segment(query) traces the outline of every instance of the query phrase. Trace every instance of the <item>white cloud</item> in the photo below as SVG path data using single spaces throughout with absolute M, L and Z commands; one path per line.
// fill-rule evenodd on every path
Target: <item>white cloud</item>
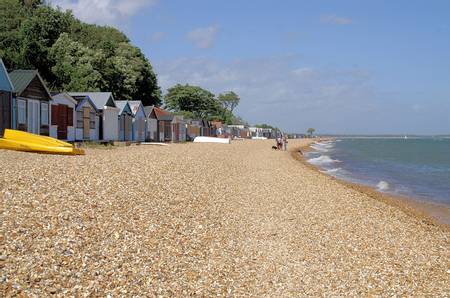
M 321 70 L 310 67 L 295 68 L 295 58 L 289 57 L 243 60 L 238 60 L 228 63 L 207 59 L 184 59 L 155 63 L 154 66 L 158 74 L 158 80 L 164 90 L 178 83 L 198 85 L 212 91 L 216 94 L 230 90 L 234 91 L 240 95 L 242 101 L 236 112 L 252 123 L 268 122 L 292 131 L 302 131 L 312 125 L 322 131 L 330 127 L 334 129 L 344 128 L 338 124 L 343 114 L 347 115 L 343 120 L 348 123 L 352 116 L 373 110 L 373 91 L 370 85 L 371 79 L 367 72 L 358 69 L 336 70 Z
M 157 0 L 53 0 L 51 2 L 53 6 L 58 6 L 65 10 L 69 9 L 73 11 L 74 15 L 83 21 L 102 25 L 115 25 L 120 24 L 120 22 L 129 18 L 137 13 L 144 8 L 156 4 Z
M 349 18 L 345 17 L 341 17 L 334 15 L 324 15 L 320 17 L 320 21 L 323 23 L 327 24 L 342 25 L 348 25 L 353 24 L 353 20 Z
M 186 34 L 186 38 L 191 42 L 197 47 L 202 49 L 206 49 L 212 47 L 214 43 L 218 30 L 217 26 L 208 26 L 210 27 L 198 28 L 197 28 L 191 31 Z

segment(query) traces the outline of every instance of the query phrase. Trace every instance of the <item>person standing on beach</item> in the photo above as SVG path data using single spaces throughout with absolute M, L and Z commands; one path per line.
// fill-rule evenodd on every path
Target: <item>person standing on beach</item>
M 277 147 L 278 150 L 281 150 L 282 146 L 282 140 L 280 136 L 279 135 L 276 139 Z
M 283 137 L 283 141 L 284 151 L 287 151 L 287 147 L 288 141 L 286 134 L 284 134 Z

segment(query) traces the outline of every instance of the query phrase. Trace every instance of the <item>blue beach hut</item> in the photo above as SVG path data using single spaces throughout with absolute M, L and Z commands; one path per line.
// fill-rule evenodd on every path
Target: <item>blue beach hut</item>
M 7 71 L 2 59 L 0 57 L 0 136 L 2 136 L 5 128 L 12 128 L 12 99 L 14 88 L 10 79 Z

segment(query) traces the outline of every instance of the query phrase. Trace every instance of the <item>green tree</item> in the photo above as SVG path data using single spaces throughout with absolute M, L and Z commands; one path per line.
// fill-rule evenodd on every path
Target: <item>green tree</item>
M 154 104 L 161 105 L 161 91 L 158 85 L 156 76 L 149 61 L 138 48 L 131 45 L 126 35 L 113 27 L 92 25 L 84 23 L 74 18 L 71 12 L 63 12 L 50 6 L 47 1 L 39 0 L 0 0 L 0 55 L 8 69 L 26 68 L 37 69 L 47 82 L 51 89 L 77 90 L 82 91 L 91 90 L 112 91 L 116 98 L 140 100 L 146 105 Z M 63 34 L 67 34 L 60 39 Z
M 275 129 L 276 129 L 276 128 L 270 125 L 266 124 L 256 124 L 255 127 L 260 128 Z
M 52 68 L 53 73 L 57 76 L 56 84 L 66 91 L 102 91 L 105 87 L 105 83 L 98 69 L 102 67 L 102 62 L 104 59 L 102 52 L 97 52 L 86 47 L 75 41 L 71 40 L 67 33 L 63 33 L 57 41 L 55 42 L 50 51 L 50 57 L 55 61 L 55 65 Z
M 215 98 L 214 94 L 198 86 L 184 85 L 178 84 L 168 89 L 168 93 L 164 96 L 166 108 L 175 111 L 182 111 L 191 112 L 196 117 L 205 118 L 217 115 L 220 105 Z
M 230 91 L 225 93 L 219 94 L 218 99 L 219 102 L 222 103 L 223 106 L 232 113 L 233 113 L 234 110 L 238 105 L 240 101 L 240 97 L 235 93 L 232 91 Z
M 55 78 L 51 70 L 53 63 L 49 58 L 49 50 L 54 43 L 59 37 L 61 33 L 69 30 L 71 24 L 72 16 L 70 12 L 63 13 L 48 6 L 40 6 L 33 10 L 33 15 L 25 20 L 24 20 L 18 33 L 21 40 L 20 54 L 23 60 L 22 63 L 23 67 L 30 68 L 34 68 L 38 69 L 41 75 L 48 81 L 53 81 Z
M 29 16 L 27 9 L 21 5 L 18 0 L 0 0 L 0 54 L 7 68 L 10 69 L 18 68 L 22 67 L 23 61 L 21 54 L 21 39 L 18 33 L 24 20 Z
M 307 130 L 307 134 L 310 136 L 308 137 L 312 137 L 313 133 L 314 135 L 315 129 L 313 128 L 308 128 Z

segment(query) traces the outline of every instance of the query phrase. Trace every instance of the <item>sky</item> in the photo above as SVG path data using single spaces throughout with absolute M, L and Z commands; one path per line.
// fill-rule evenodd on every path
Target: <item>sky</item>
M 86 22 L 117 27 L 128 36 L 133 44 L 139 47 L 151 62 L 163 91 L 177 83 L 198 85 L 217 94 L 231 90 L 239 94 L 241 101 L 236 113 L 252 124 L 269 123 L 288 132 L 305 132 L 307 128 L 314 127 L 319 134 L 450 134 L 450 1 L 446 0 L 371 0 L 246 0 L 214 0 L 52 0 L 53 4 L 72 11 L 79 18 Z

